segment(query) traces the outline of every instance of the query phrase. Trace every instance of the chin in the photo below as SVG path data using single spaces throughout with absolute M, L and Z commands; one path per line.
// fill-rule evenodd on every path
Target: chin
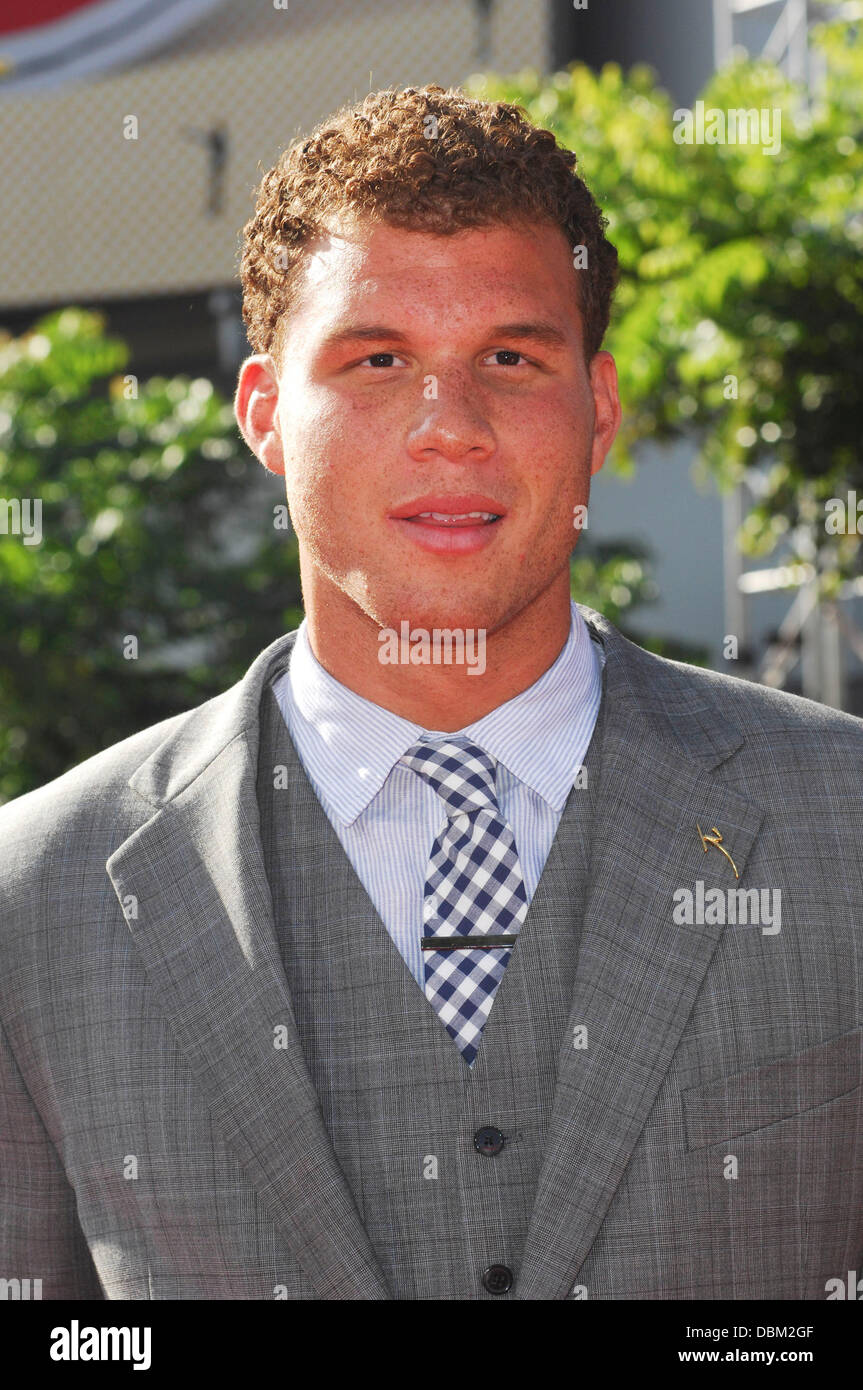
M 407 621 L 411 629 L 490 629 L 498 619 L 500 608 L 498 604 L 491 604 L 487 597 L 478 596 L 475 600 L 465 599 L 444 601 L 434 596 L 405 595 L 404 601 L 388 602 L 375 616 L 380 625 L 398 631 L 402 622 Z

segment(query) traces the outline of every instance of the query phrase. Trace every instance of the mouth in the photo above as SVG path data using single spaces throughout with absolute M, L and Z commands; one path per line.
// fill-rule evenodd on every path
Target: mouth
M 506 508 L 493 498 L 472 494 L 468 495 L 427 495 L 400 506 L 389 513 L 388 520 L 399 528 L 424 550 L 440 554 L 461 555 L 472 553 L 483 548 L 493 539 L 506 515 Z
M 417 523 L 441 526 L 463 527 L 493 524 L 501 519 L 501 514 L 479 511 L 454 514 L 428 511 L 419 513 L 402 519 Z
M 431 519 L 437 524 L 450 524 L 454 523 L 470 525 L 487 524 L 500 519 L 506 514 L 506 507 L 490 496 L 482 494 L 425 494 L 392 509 L 389 516 L 395 519 L 406 520 Z
M 499 533 L 507 509 L 495 498 L 489 498 L 476 492 L 464 493 L 430 493 L 393 509 L 387 520 L 423 550 L 429 550 L 436 555 L 469 555 L 486 547 Z

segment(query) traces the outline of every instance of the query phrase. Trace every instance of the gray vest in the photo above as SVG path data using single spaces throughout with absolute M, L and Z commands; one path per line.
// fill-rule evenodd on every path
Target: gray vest
M 407 967 L 360 882 L 304 772 L 271 689 L 262 696 L 257 788 L 264 859 L 272 894 L 276 931 L 304 1053 L 333 1147 L 395 1299 L 512 1298 L 487 1291 L 482 1274 L 491 1265 L 508 1265 L 516 1282 L 545 1146 L 560 1055 L 575 1044 L 568 1032 L 582 913 L 589 881 L 591 833 L 600 758 L 605 700 L 586 760 L 587 786 L 572 789 L 542 874 L 486 1024 L 474 1067 L 469 1069 Z M 485 1126 L 501 1131 L 506 1142 L 496 1155 L 478 1152 L 473 1136 Z M 287 768 L 286 786 L 274 789 L 276 767 Z

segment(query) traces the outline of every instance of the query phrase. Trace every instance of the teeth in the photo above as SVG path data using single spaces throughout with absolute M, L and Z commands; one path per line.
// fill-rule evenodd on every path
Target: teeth
M 479 511 L 473 511 L 468 513 L 458 514 L 447 514 L 432 512 L 426 512 L 418 514 L 421 517 L 429 518 L 444 522 L 449 522 L 472 518 L 477 518 L 489 521 L 496 519 L 497 514 Z

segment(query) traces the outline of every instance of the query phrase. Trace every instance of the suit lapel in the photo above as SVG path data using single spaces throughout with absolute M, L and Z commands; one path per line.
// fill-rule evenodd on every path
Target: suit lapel
M 566 1298 L 594 1241 L 663 1081 L 722 931 L 722 925 L 676 925 L 672 916 L 674 891 L 703 880 L 706 888 L 739 886 L 729 862 L 714 849 L 706 855 L 697 830 L 720 829 L 744 885 L 746 861 L 764 813 L 721 782 L 714 769 L 744 741 L 694 695 L 674 667 L 661 665 L 626 641 L 597 614 L 584 614 L 602 637 L 606 652 L 603 699 L 607 702 L 594 821 L 590 889 L 583 920 L 572 1010 L 559 1056 L 558 1077 L 545 1161 L 542 1167 L 516 1291 L 521 1300 Z M 586 1028 L 586 1046 L 573 1046 L 576 1026 Z
M 321 1299 L 386 1299 L 390 1293 L 333 1150 L 303 1056 L 287 984 L 275 940 L 271 897 L 261 850 L 256 785 L 259 698 L 265 684 L 288 659 L 293 634 L 262 653 L 239 686 L 198 709 L 136 773 L 130 783 L 160 809 L 112 854 L 106 866 L 121 904 L 137 903 L 128 923 L 156 996 L 196 1077 L 223 1141 L 244 1167 L 257 1194 L 285 1234 L 293 1254 Z

